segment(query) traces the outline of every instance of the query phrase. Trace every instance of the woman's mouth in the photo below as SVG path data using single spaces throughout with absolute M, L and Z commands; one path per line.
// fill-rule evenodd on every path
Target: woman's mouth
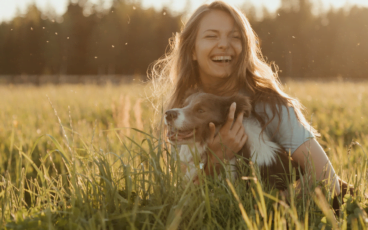
M 232 61 L 232 57 L 229 55 L 225 55 L 227 56 L 215 56 L 211 58 L 212 61 L 216 63 L 230 63 Z

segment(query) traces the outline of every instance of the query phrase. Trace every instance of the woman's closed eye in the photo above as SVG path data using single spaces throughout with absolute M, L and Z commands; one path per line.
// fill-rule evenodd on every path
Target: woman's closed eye
M 232 37 L 238 39 L 242 38 L 241 37 L 241 35 L 237 32 L 236 32 L 232 34 Z

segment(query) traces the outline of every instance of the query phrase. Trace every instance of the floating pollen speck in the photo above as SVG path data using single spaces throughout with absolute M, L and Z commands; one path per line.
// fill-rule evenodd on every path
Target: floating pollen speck
M 33 27 L 32 27 L 29 29 L 33 31 Z
M 293 36 L 291 37 L 295 39 L 295 36 Z
M 58 35 L 57 31 L 56 33 L 55 31 L 55 35 Z
M 49 41 L 45 41 L 48 43 L 49 43 Z
M 166 15 L 166 12 L 163 12 L 163 15 Z
M 69 37 L 66 38 L 69 39 Z
M 116 46 L 112 45 L 112 49 L 113 48 Z
M 45 27 L 42 28 L 45 29 Z
M 137 7 L 133 6 L 133 10 L 136 10 L 136 8 Z
M 125 45 L 128 45 L 128 43 L 125 43 Z
M 10 30 L 13 31 L 13 29 Z
M 97 59 L 99 57 L 96 56 L 93 58 Z

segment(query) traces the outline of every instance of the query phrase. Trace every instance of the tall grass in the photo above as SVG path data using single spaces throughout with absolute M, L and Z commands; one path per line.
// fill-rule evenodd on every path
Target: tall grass
M 182 182 L 175 154 L 160 136 L 152 132 L 153 112 L 145 99 L 143 86 L 135 85 L 112 86 L 72 85 L 32 87 L 28 86 L 0 86 L 0 118 L 3 122 L 0 126 L 0 174 L 0 227 L 8 229 L 286 229 L 329 229 L 333 228 L 348 229 L 365 229 L 368 225 L 367 213 L 368 204 L 361 196 L 367 187 L 368 113 L 367 91 L 368 83 L 357 84 L 342 82 L 323 83 L 305 82 L 289 82 L 284 86 L 287 92 L 299 98 L 309 111 L 307 116 L 322 135 L 320 140 L 337 172 L 343 178 L 361 189 L 357 197 L 345 197 L 346 202 L 338 216 L 330 208 L 331 197 L 326 189 L 313 191 L 296 198 L 293 186 L 289 187 L 290 199 L 284 200 L 257 178 L 257 167 L 243 165 L 242 170 L 250 170 L 253 174 L 232 182 L 203 176 L 200 185 Z

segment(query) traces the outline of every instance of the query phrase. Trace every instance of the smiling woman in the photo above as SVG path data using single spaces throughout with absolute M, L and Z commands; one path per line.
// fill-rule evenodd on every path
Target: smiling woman
M 328 157 L 315 138 L 318 134 L 307 122 L 302 112 L 302 106 L 299 101 L 283 92 L 277 74 L 263 58 L 257 37 L 244 14 L 234 7 L 222 1 L 217 1 L 200 6 L 191 16 L 181 32 L 172 39 L 171 50 L 165 58 L 161 59 L 153 66 L 152 77 L 156 95 L 166 97 L 165 109 L 182 108 L 189 91 L 199 91 L 223 97 L 231 97 L 239 94 L 249 97 L 251 104 L 251 117 L 257 120 L 261 126 L 261 134 L 266 133 L 276 143 L 291 154 L 291 158 L 306 172 L 304 181 L 309 182 L 299 188 L 307 188 L 314 183 L 313 178 L 329 185 L 332 192 L 340 194 L 339 180 Z M 221 165 L 219 161 L 233 159 L 246 143 L 260 141 L 257 139 L 249 138 L 242 122 L 244 113 L 240 113 L 235 117 L 236 106 L 234 102 L 230 107 L 226 121 L 221 128 L 215 128 L 215 114 L 206 115 L 211 118 L 205 125 L 209 134 L 206 141 L 208 154 L 204 171 L 209 175 L 217 174 Z M 180 128 L 177 135 L 185 139 L 192 135 L 191 130 Z M 175 139 L 171 129 L 168 133 L 169 139 Z M 173 114 L 166 114 L 166 121 L 170 117 L 174 119 Z M 252 152 L 251 156 L 255 154 L 265 154 L 262 152 Z
M 213 10 L 206 15 L 200 22 L 193 52 L 193 60 L 196 61 L 201 68 L 199 68 L 199 72 L 200 78 L 204 86 L 217 87 L 222 81 L 222 79 L 229 77 L 238 60 L 239 55 L 242 50 L 241 36 L 233 18 L 223 11 L 219 10 Z M 217 79 L 214 81 L 213 76 Z

